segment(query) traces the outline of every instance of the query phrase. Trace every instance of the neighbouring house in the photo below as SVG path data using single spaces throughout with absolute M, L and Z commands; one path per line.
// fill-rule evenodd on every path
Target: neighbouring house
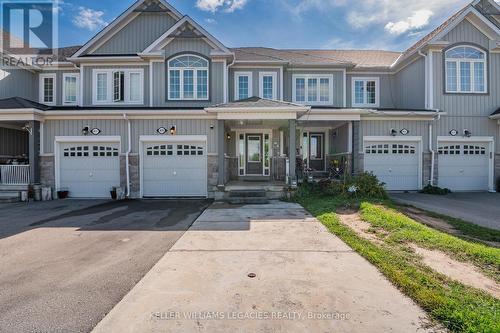
M 93 198 L 108 197 L 111 187 L 124 187 L 130 197 L 222 197 L 227 190 L 260 184 L 279 191 L 305 177 L 328 175 L 333 164 L 333 172 L 353 174 L 371 170 L 391 190 L 415 191 L 430 183 L 457 191 L 494 191 L 495 181 L 500 174 L 500 7 L 494 0 L 473 1 L 406 51 L 272 49 L 260 47 L 228 48 L 191 18 L 182 15 L 165 0 L 139 0 L 83 46 L 58 49 L 56 62 L 49 66 L 35 66 L 0 70 L 0 190 L 34 183 L 69 191 L 71 197 Z

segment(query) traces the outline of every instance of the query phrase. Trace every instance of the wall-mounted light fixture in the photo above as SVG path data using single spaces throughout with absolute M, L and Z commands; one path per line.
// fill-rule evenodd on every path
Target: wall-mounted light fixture
M 397 136 L 397 132 L 398 133 L 396 129 L 391 129 L 390 133 L 392 137 L 393 135 L 394 137 Z
M 86 126 L 82 129 L 82 133 L 85 137 L 86 136 L 89 134 L 90 130 L 91 129 L 87 126 Z
M 175 125 L 173 125 L 170 129 L 170 134 L 172 135 L 176 135 L 176 132 L 177 130 Z
M 463 134 L 464 132 L 464 137 L 470 138 L 472 135 L 471 131 L 467 129 L 464 129 Z
M 22 127 L 22 131 L 23 130 L 27 132 L 31 135 L 33 135 L 33 130 L 30 124 L 28 123 L 27 123 Z
M 230 141 L 231 139 L 231 135 L 232 134 L 228 133 L 226 135 L 227 140 Z
M 212 130 L 214 130 L 214 126 L 212 123 L 210 126 L 211 131 Z

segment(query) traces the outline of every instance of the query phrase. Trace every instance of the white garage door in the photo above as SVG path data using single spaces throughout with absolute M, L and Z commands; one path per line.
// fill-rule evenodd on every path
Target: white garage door
M 388 190 L 419 190 L 419 146 L 418 142 L 406 142 L 402 143 L 386 142 L 369 142 L 365 143 L 364 166 L 365 171 L 372 172 L 378 177 L 379 181 L 384 182 Z
M 438 153 L 439 154 L 438 161 L 438 183 L 440 187 L 446 188 L 457 191 L 475 191 L 488 190 L 489 186 L 489 143 L 474 143 L 452 142 L 439 142 Z
M 110 192 L 111 188 L 120 186 L 120 172 L 119 149 L 119 143 L 82 143 L 59 143 L 59 188 L 69 190 L 70 197 L 77 198 L 110 198 Z
M 207 166 L 206 143 L 202 142 L 155 143 L 145 142 L 143 145 L 142 167 L 143 166 L 142 176 L 143 196 L 148 197 L 205 197 L 207 194 Z

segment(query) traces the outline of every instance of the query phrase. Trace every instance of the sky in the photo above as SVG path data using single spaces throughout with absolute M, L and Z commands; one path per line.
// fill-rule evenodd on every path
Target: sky
M 172 5 L 183 14 L 191 17 L 228 47 L 257 46 L 280 48 L 342 49 L 379 49 L 399 51 L 404 50 L 472 0 L 169 0 Z M 59 39 L 60 46 L 79 45 L 83 44 L 130 6 L 134 0 L 60 0 L 58 9 L 60 30 Z

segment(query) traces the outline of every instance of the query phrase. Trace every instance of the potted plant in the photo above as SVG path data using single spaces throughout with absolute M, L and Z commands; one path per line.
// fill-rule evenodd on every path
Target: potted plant
M 116 187 L 112 187 L 110 191 L 110 193 L 112 200 L 116 200 L 117 198 L 117 189 Z
M 61 189 L 57 191 L 57 197 L 60 199 L 64 199 L 68 198 L 69 194 L 69 191 L 66 189 Z

